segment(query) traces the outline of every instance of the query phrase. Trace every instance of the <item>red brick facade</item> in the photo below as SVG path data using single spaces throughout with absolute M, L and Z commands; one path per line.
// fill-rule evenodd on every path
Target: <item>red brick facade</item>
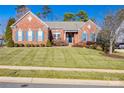
M 32 13 L 30 12 L 28 13 L 20 19 L 14 24 L 12 26 L 12 33 L 13 39 L 15 43 L 32 44 L 42 44 L 40 43 L 46 44 L 46 43 L 48 39 L 48 27 L 50 27 L 46 24 L 35 15 Z M 79 31 L 72 33 L 74 34 L 73 39 L 73 44 L 76 44 L 82 41 L 82 32 L 85 32 L 83 31 L 87 32 L 88 36 L 88 41 L 90 41 L 90 33 L 92 32 L 96 33 L 97 31 L 97 27 L 95 23 L 94 23 L 90 20 L 86 22 L 85 21 L 85 25 L 84 23 L 80 29 L 79 27 Z M 22 41 L 16 41 L 15 36 L 16 38 L 16 30 L 17 32 L 20 28 L 24 33 L 24 40 Z M 40 28 L 44 33 L 44 41 L 40 42 L 42 41 L 36 41 L 36 33 Z M 67 41 L 66 34 L 66 32 L 62 29 L 59 29 L 55 30 L 51 30 L 53 34 L 55 32 L 60 32 L 61 34 L 61 40 L 66 41 Z M 29 31 L 30 30 L 34 31 L 34 40 L 32 41 L 26 41 L 26 31 Z M 71 31 L 70 32 L 71 34 Z

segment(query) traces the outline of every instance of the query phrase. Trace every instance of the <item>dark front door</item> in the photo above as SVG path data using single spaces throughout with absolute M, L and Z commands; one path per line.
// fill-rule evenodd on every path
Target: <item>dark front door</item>
M 72 36 L 70 34 L 68 37 L 68 42 L 71 43 L 72 43 Z

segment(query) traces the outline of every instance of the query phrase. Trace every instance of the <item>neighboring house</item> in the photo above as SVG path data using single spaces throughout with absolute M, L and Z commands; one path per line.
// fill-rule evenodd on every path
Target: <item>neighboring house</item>
M 45 22 L 38 18 L 36 15 L 29 11 L 30 12 L 28 12 L 18 20 L 11 26 L 12 30 L 12 36 L 15 43 L 32 44 L 42 44 L 40 43 L 46 44 L 46 43 L 48 39 L 48 33 L 49 29 L 50 29 L 52 33 L 53 39 L 58 40 L 58 39 L 64 42 L 70 43 L 73 44 L 77 44 L 81 42 L 85 42 L 89 41 L 94 42 L 96 41 L 96 37 L 99 29 L 98 30 L 98 26 L 95 23 L 90 20 L 89 20 L 86 22 L 62 22 Z
M 116 32 L 117 33 L 116 40 L 116 44 L 117 48 L 124 48 L 124 20 L 120 25 Z
M 118 30 L 119 28 L 118 34 L 116 40 L 117 43 L 124 43 L 124 20 L 119 27 Z

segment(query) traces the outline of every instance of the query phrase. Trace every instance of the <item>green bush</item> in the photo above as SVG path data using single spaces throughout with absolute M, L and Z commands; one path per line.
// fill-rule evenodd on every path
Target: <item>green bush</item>
M 19 46 L 17 42 L 16 44 L 15 42 L 14 47 L 18 47 Z
M 7 43 L 7 47 L 14 47 L 14 41 L 13 40 L 9 40 Z
M 26 44 L 26 47 L 31 47 L 31 44 Z
M 45 45 L 44 44 L 40 44 L 41 47 L 45 47 Z
M 19 44 L 19 47 L 24 47 L 24 44 Z
M 97 48 L 97 44 L 93 44 L 89 46 L 91 47 L 89 48 L 93 49 L 96 49 Z
M 47 40 L 46 48 L 47 47 L 51 47 L 52 45 L 53 44 L 49 41 L 51 40 Z
M 30 44 L 31 47 L 35 47 L 35 45 L 34 44 Z

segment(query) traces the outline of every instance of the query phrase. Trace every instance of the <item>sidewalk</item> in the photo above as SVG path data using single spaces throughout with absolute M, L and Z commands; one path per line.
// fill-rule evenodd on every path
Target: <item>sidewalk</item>
M 0 65 L 0 69 L 8 69 L 21 70 L 48 70 L 61 71 L 73 71 L 86 72 L 101 72 L 114 73 L 124 73 L 124 70 L 118 70 L 104 69 L 91 69 L 85 68 L 87 69 L 83 68 L 64 68 L 50 67 L 39 67 L 25 66 L 6 66 Z
M 105 86 L 124 86 L 124 81 L 110 81 L 96 80 L 84 80 L 70 79 L 57 79 L 43 78 L 24 78 L 20 77 L 22 78 L 18 77 L 0 77 L 0 82 L 3 83 L 24 83 L 39 84 L 62 84 L 77 85 L 90 85 Z

